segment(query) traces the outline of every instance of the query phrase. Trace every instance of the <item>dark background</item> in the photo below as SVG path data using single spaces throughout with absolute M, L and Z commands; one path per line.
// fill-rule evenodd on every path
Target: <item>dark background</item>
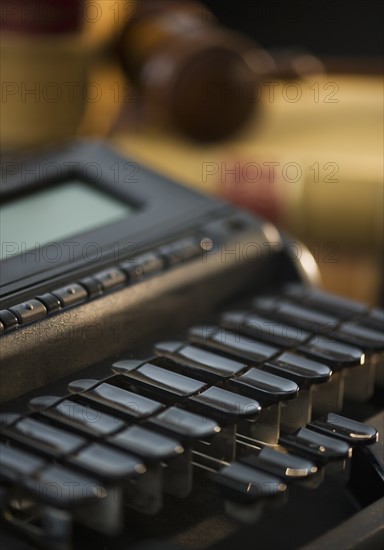
M 383 36 L 382 29 L 383 11 L 382 2 L 377 0 L 239 0 L 205 0 L 204 2 L 222 23 L 237 30 L 244 32 L 262 45 L 270 48 L 304 46 L 315 54 L 327 56 L 332 55 L 339 57 L 359 56 L 379 57 L 383 50 Z

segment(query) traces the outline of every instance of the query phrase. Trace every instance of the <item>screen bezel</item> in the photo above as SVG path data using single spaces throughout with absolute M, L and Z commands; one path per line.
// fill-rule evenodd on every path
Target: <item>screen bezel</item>
M 117 263 L 139 252 L 142 248 L 172 235 L 176 236 L 184 227 L 199 224 L 199 220 L 224 205 L 218 201 L 202 195 L 176 184 L 167 178 L 155 173 L 129 158 L 125 158 L 99 143 L 76 144 L 54 155 L 48 154 L 37 159 L 33 156 L 24 161 L 3 161 L 0 194 L 2 199 L 7 201 L 42 188 L 59 184 L 72 179 L 79 179 L 114 197 L 137 209 L 125 219 L 84 232 L 75 237 L 77 252 L 65 243 L 74 239 L 65 239 L 56 243 L 61 247 L 61 258 L 52 264 L 46 253 L 49 243 L 38 248 L 35 254 L 15 255 L 0 262 L 2 299 L 26 287 L 75 273 L 84 274 L 108 263 Z M 36 170 L 36 166 L 44 166 L 45 162 L 60 167 L 60 175 L 40 177 Z M 97 259 L 84 258 L 83 251 L 90 242 L 97 243 L 100 254 Z M 95 163 L 101 168 L 101 176 L 89 177 L 89 163 Z
M 2 250 L 0 256 L 0 262 L 15 255 L 32 253 L 38 247 L 42 247 L 49 242 L 54 245 L 54 253 L 58 243 L 73 239 L 79 235 L 122 220 L 133 214 L 138 207 L 109 193 L 106 193 L 94 185 L 89 184 L 84 178 L 78 179 L 74 178 L 36 189 L 1 202 L 0 207 L 0 234 Z M 3 258 L 3 254 L 7 254 L 7 258 Z M 12 242 L 12 235 L 16 239 Z M 4 246 L 11 243 L 11 247 Z M 23 215 L 25 219 L 23 224 Z

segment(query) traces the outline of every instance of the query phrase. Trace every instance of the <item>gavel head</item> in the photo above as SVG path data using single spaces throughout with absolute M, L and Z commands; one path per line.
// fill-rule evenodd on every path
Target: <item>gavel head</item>
M 121 59 L 128 75 L 139 88 L 143 117 L 148 120 L 172 127 L 192 138 L 205 141 L 225 138 L 243 126 L 249 118 L 257 103 L 256 98 L 257 83 L 261 77 L 274 71 L 275 65 L 271 56 L 248 39 L 217 24 L 212 14 L 197 2 L 143 2 L 133 21 L 125 28 L 120 45 Z

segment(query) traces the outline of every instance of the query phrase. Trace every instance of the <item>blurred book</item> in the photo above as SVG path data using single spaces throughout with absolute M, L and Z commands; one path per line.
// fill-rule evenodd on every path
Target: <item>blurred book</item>
M 145 128 L 129 132 L 118 126 L 112 139 L 126 152 L 183 182 L 210 193 L 229 199 L 278 223 L 308 244 L 334 242 L 341 246 L 353 249 L 381 251 L 383 243 L 383 123 L 382 84 L 379 76 L 331 75 L 315 75 L 310 79 L 291 82 L 276 81 L 263 85 L 262 112 L 250 120 L 246 129 L 229 140 L 211 145 L 193 143 L 176 134 L 160 134 L 157 129 Z

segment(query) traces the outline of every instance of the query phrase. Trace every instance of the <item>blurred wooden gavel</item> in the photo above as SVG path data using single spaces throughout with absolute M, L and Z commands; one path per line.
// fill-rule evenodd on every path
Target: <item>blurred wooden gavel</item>
M 240 129 L 259 105 L 257 98 L 258 87 L 263 80 L 274 78 L 298 78 L 305 74 L 322 71 L 322 64 L 317 58 L 304 52 L 282 52 L 272 54 L 249 39 L 220 25 L 210 11 L 202 4 L 193 1 L 141 0 L 133 17 L 124 28 L 119 44 L 119 54 L 126 73 L 138 90 L 144 119 L 174 128 L 183 134 L 198 140 L 207 141 L 225 138 Z

